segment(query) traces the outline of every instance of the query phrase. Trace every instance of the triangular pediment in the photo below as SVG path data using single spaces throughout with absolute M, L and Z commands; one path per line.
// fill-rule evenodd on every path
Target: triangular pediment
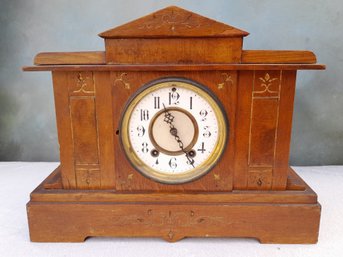
M 100 37 L 107 38 L 149 38 L 172 37 L 243 37 L 248 35 L 249 33 L 225 24 L 175 6 L 171 6 L 160 10 L 148 15 L 99 34 Z

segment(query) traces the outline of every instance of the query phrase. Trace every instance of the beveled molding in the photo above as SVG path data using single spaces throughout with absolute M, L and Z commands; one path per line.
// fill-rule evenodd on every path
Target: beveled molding
M 292 50 L 242 50 L 241 61 L 242 64 L 315 64 L 317 60 L 315 55 L 312 51 Z M 35 56 L 34 61 L 34 65 L 106 65 L 105 55 L 105 51 L 90 51 L 88 52 L 45 52 L 39 53 Z
M 326 65 L 320 64 L 244 64 L 246 63 L 238 64 L 223 64 L 219 63 L 217 64 L 119 64 L 83 65 L 49 65 L 31 66 L 27 66 L 23 67 L 23 71 L 197 71 L 238 70 L 308 70 L 324 70 Z
M 317 243 L 321 208 L 317 201 L 316 194 L 291 170 L 295 180 L 306 186 L 305 190 L 267 191 L 252 191 L 252 198 L 248 191 L 236 191 L 218 194 L 200 193 L 167 194 L 151 193 L 140 194 L 130 193 L 117 193 L 112 190 L 100 190 L 91 192 L 76 190 L 44 189 L 45 185 L 54 182 L 59 173 L 59 167 L 31 194 L 31 199 L 27 206 L 31 242 L 82 242 L 90 236 L 141 237 L 158 237 L 173 243 L 186 237 L 245 237 L 256 238 L 262 243 L 276 243 L 280 244 L 299 243 L 304 244 Z M 225 196 L 230 196 L 227 200 Z
M 237 238 L 241 237 L 258 239 L 262 243 L 291 244 L 312 244 L 317 242 L 321 206 L 317 204 L 281 204 L 277 206 L 269 204 L 242 204 L 244 203 L 211 205 L 205 204 L 182 204 L 176 203 L 172 205 L 160 204 L 142 204 L 94 203 L 49 203 L 29 202 L 27 206 L 31 241 L 36 242 L 82 242 L 89 237 L 158 237 L 170 242 L 175 242 L 187 237 L 232 237 Z
M 301 178 L 293 169 L 289 168 L 288 184 L 286 190 L 280 191 L 242 190 L 235 190 L 228 192 L 172 192 L 168 193 L 164 192 L 120 192 L 109 189 L 105 190 L 101 189 L 95 190 L 72 190 L 63 189 L 60 178 L 61 174 L 60 165 L 30 194 L 30 202 L 95 202 L 101 199 L 101 202 L 134 203 L 139 202 L 144 203 L 148 202 L 163 203 L 169 203 L 177 201 L 179 203 L 204 203 L 204 202 L 216 204 L 221 203 L 253 203 L 286 204 L 296 203 L 303 204 L 317 204 L 317 195 Z

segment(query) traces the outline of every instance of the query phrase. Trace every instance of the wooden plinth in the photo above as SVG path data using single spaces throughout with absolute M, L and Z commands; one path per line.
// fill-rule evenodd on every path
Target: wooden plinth
M 81 242 L 91 236 L 133 237 L 160 237 L 172 243 L 186 237 L 241 237 L 256 238 L 262 243 L 317 243 L 319 226 L 321 208 L 314 191 L 307 185 L 292 171 L 289 180 L 288 190 L 280 191 L 236 191 L 225 193 L 144 193 L 135 192 L 119 193 L 112 190 L 67 190 L 59 188 L 59 169 L 56 170 L 32 192 L 30 201 L 27 205 L 31 242 Z

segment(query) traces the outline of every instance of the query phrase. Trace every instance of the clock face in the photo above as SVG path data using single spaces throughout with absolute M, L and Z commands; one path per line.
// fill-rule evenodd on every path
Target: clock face
M 215 165 L 224 149 L 227 135 L 227 126 L 225 116 L 217 99 L 203 86 L 193 81 L 179 78 L 168 78 L 154 81 L 145 86 L 138 92 L 134 96 L 125 109 L 121 124 L 121 142 L 127 157 L 133 166 L 146 176 L 160 182 L 172 184 L 184 183 L 195 179 L 205 174 Z

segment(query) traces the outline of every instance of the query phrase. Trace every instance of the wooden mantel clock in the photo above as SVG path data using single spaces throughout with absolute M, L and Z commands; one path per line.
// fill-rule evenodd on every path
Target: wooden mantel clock
M 176 241 L 186 237 L 253 237 L 264 243 L 317 243 L 321 209 L 315 192 L 289 167 L 290 138 L 296 77 L 296 70 L 325 69 L 324 65 L 317 64 L 315 55 L 308 51 L 242 50 L 243 37 L 248 36 L 246 32 L 177 7 L 169 7 L 100 34 L 105 40 L 105 52 L 40 53 L 35 58 L 35 66 L 25 67 L 24 71 L 52 71 L 61 165 L 32 192 L 27 208 L 31 241 L 39 242 L 74 242 L 83 241 L 90 236 L 137 237 L 161 237 L 168 241 Z

